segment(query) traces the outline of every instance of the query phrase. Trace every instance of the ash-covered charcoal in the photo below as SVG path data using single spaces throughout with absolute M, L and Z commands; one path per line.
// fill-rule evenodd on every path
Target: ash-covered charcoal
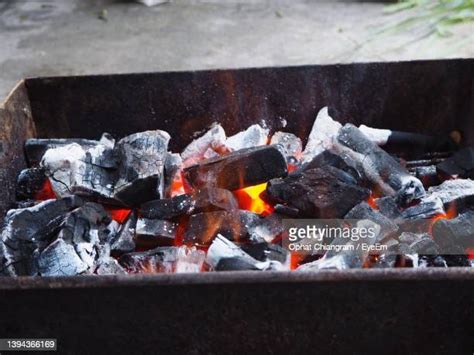
M 30 138 L 25 143 L 25 153 L 29 166 L 37 166 L 41 161 L 43 157 L 47 150 L 65 146 L 69 145 L 73 143 L 77 144 L 85 150 L 93 148 L 100 144 L 100 141 L 95 140 L 79 139 L 69 138 L 71 139 L 44 139 Z M 105 137 L 109 137 L 107 134 Z
M 232 211 L 220 211 L 201 213 L 196 214 L 191 216 L 184 236 L 184 240 L 185 244 L 205 245 L 209 245 L 215 237 L 219 234 L 230 240 L 237 241 L 248 241 L 251 237 L 253 229 L 262 220 L 259 216 L 251 212 L 240 210 Z
M 101 155 L 110 148 L 102 144 L 98 144 L 93 147 L 86 150 L 78 144 L 72 142 L 72 144 L 61 146 L 47 150 L 44 155 L 40 164 L 49 178 L 54 192 L 59 197 L 65 197 L 74 194 L 88 196 L 98 196 L 106 198 L 111 197 L 115 180 L 115 175 L 113 169 L 100 166 Z
M 65 241 L 65 240 L 61 238 L 56 240 L 45 248 L 38 257 L 37 262 L 38 266 L 37 266 L 39 274 L 43 276 L 72 276 L 84 273 L 89 269 L 90 265 L 79 256 L 73 244 Z
M 469 178 L 474 179 L 474 147 L 471 147 L 460 150 L 451 157 L 438 164 L 436 167 L 437 171 L 444 179 Z
M 289 164 L 296 164 L 301 156 L 302 154 L 302 140 L 292 133 L 284 132 L 278 132 L 274 133 L 270 141 L 270 145 L 275 145 L 281 152 Z
M 121 157 L 119 172 L 119 178 L 115 185 L 114 194 L 115 198 L 130 206 L 136 206 L 143 202 L 163 197 L 164 179 L 164 166 L 167 155 L 168 144 L 170 137 L 167 132 L 159 130 L 136 133 L 121 139 L 117 144 L 117 148 Z
M 416 167 L 414 170 L 414 174 L 423 184 L 426 187 L 434 186 L 440 184 L 440 180 L 438 176 L 437 170 L 435 165 L 431 165 L 429 166 L 424 166 Z
M 453 246 L 459 246 L 465 249 L 474 249 L 474 210 L 469 210 L 452 219 L 441 219 L 435 222 L 432 229 L 433 238 L 438 244 L 444 248 L 449 248 Z
M 245 225 L 250 237 L 251 243 L 257 243 L 264 242 L 270 243 L 278 236 L 284 232 L 284 228 L 282 220 L 285 217 L 276 212 L 264 217 L 254 216 L 256 215 L 247 213 L 247 222 Z
M 458 179 L 454 180 L 448 180 L 437 186 L 429 188 L 428 193 L 429 195 L 433 195 L 441 199 L 446 209 L 453 207 L 461 209 L 474 205 L 474 180 L 466 179 Z
M 379 212 L 388 218 L 392 220 L 394 220 L 400 218 L 402 210 L 399 207 L 397 203 L 394 198 L 390 196 L 388 196 L 384 197 L 378 198 L 374 200 L 375 205 L 378 207 Z
M 398 226 L 389 219 L 379 212 L 371 207 L 368 203 L 364 201 L 357 205 L 353 208 L 345 215 L 344 219 L 352 219 L 369 220 L 378 224 L 381 229 L 376 242 L 379 242 L 388 237 L 392 236 L 399 230 Z
M 226 147 L 232 151 L 235 151 L 243 149 L 266 145 L 267 143 L 269 132 L 269 128 L 264 128 L 258 124 L 254 124 L 245 130 L 238 133 L 228 138 L 225 143 Z
M 445 210 L 441 199 L 435 195 L 429 195 L 422 198 L 419 203 L 402 211 L 401 214 L 401 218 L 407 220 L 412 220 L 429 219 L 439 215 L 445 214 Z
M 323 257 L 315 261 L 299 266 L 296 270 L 303 271 L 315 271 L 323 269 L 338 269 L 361 268 L 365 263 L 369 254 L 369 248 L 374 244 L 376 240 L 379 240 L 380 226 L 372 221 L 366 220 L 357 221 L 355 228 L 363 229 L 367 231 L 370 229 L 374 232 L 374 238 L 355 238 L 348 241 L 344 238 L 335 238 L 330 245 L 330 249 L 325 253 Z
M 16 198 L 19 200 L 33 200 L 35 199 L 40 200 L 42 194 L 45 195 L 45 191 L 44 190 L 47 183 L 48 185 L 48 179 L 45 173 L 44 169 L 38 168 L 30 168 L 22 170 L 18 176 L 17 180 L 16 193 Z
M 69 197 L 64 199 L 54 200 L 47 200 L 29 208 L 13 210 L 8 211 L 4 221 L 4 227 L 1 232 L 0 255 L 0 274 L 13 276 L 32 275 L 36 274 L 36 266 L 34 254 L 38 247 L 45 247 L 54 237 L 58 232 L 66 214 L 84 203 L 79 197 Z
M 206 262 L 212 269 L 220 271 L 243 270 L 272 270 L 277 269 L 281 264 L 280 262 L 268 261 L 260 262 L 245 252 L 237 245 L 220 234 L 216 236 L 208 250 L 206 258 Z
M 121 253 L 130 252 L 135 249 L 135 233 L 137 221 L 136 213 L 132 211 L 122 225 L 111 241 L 111 251 Z
M 337 135 L 342 126 L 339 122 L 335 121 L 329 116 L 328 107 L 323 107 L 319 112 L 314 123 L 304 150 L 302 154 L 301 165 L 309 162 L 316 156 L 326 150 L 331 148 L 333 144 L 333 140 Z
M 164 166 L 164 197 L 171 197 L 175 189 L 173 185 L 176 180 L 180 179 L 181 169 L 183 165 L 183 162 L 180 154 L 176 153 L 167 153 Z M 180 193 L 184 193 L 184 188 L 181 189 Z
M 332 166 L 345 172 L 352 176 L 356 182 L 360 185 L 365 185 L 365 181 L 362 173 L 356 169 L 358 168 L 348 160 L 345 160 L 340 156 L 329 150 L 325 150 L 325 151 L 315 157 L 308 163 L 302 166 L 302 170 L 308 170 L 318 168 L 324 168 L 328 166 Z
M 410 175 L 408 171 L 400 165 L 400 163 L 366 137 L 358 128 L 351 124 L 346 124 L 339 132 L 337 139 L 340 144 L 335 144 L 335 149 L 338 149 L 340 154 L 345 154 L 353 159 L 358 163 L 363 171 L 365 176 L 372 184 L 375 191 L 383 195 L 395 196 L 398 204 L 404 206 L 425 195 L 425 190 L 422 183 L 415 177 Z
M 199 273 L 203 266 L 206 256 L 205 252 L 194 247 L 181 246 L 178 250 L 176 263 L 175 270 L 176 273 Z
M 407 255 L 412 254 L 437 255 L 439 254 L 439 247 L 436 242 L 431 239 L 430 235 L 425 233 L 417 233 L 403 232 L 398 238 L 400 243 L 398 247 L 399 253 Z
M 224 130 L 220 124 L 217 124 L 208 131 L 202 136 L 194 140 L 185 148 L 181 154 L 183 160 L 184 166 L 190 166 L 207 157 L 213 153 L 217 156 L 228 151 L 225 145 L 226 141 L 226 134 Z
M 184 170 L 184 177 L 191 186 L 196 189 L 208 187 L 217 187 L 230 190 L 234 190 L 267 182 L 268 180 L 279 177 L 283 177 L 287 175 L 287 167 L 286 160 L 278 149 L 273 146 L 265 146 L 261 147 L 251 148 L 236 151 L 225 156 L 201 161 L 197 164 L 189 167 Z
M 149 201 L 141 205 L 140 212 L 143 217 L 155 219 L 164 219 L 169 220 L 184 215 L 189 215 L 204 212 L 210 212 L 224 210 L 230 211 L 238 209 L 238 202 L 230 191 L 218 188 L 206 188 L 198 190 L 193 194 L 187 194 L 176 196 L 172 198 Z
M 101 262 L 95 271 L 96 275 L 108 275 L 123 274 L 127 274 L 127 273 L 121 265 L 120 265 L 116 259 L 110 257 L 105 260 Z
M 160 247 L 144 252 L 135 252 L 122 255 L 119 259 L 119 263 L 128 273 L 170 273 L 175 271 L 176 264 L 178 257 L 178 247 Z
M 283 203 L 290 207 L 299 210 L 298 217 L 319 218 L 342 218 L 348 211 L 361 202 L 367 200 L 370 194 L 370 191 L 357 185 L 354 178 L 345 172 L 331 166 L 324 168 L 318 168 L 295 172 L 284 179 L 270 181 L 266 190 L 264 198 L 272 202 L 279 203 Z
M 161 246 L 170 246 L 174 244 L 175 239 L 177 232 L 177 224 L 167 221 L 154 219 L 140 218 L 137 221 L 135 230 L 136 236 L 136 244 L 139 246 L 150 248 Z

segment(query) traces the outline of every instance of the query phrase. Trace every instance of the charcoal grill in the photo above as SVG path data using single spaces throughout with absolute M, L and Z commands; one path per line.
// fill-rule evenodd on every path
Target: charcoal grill
M 474 349 L 472 323 L 474 308 L 471 300 L 474 290 L 474 272 L 471 268 L 322 271 L 314 274 L 232 272 L 195 274 L 108 276 L 86 276 L 62 278 L 5 278 L 0 281 L 0 334 L 1 338 L 16 337 L 59 338 L 58 350 L 88 354 L 92 351 L 140 353 L 149 352 L 178 353 L 272 352 L 391 353 L 471 353 Z M 269 68 L 26 79 L 20 82 L 0 108 L 0 216 L 12 205 L 15 198 L 15 182 L 18 172 L 26 166 L 22 149 L 25 139 L 32 137 L 78 137 L 96 139 L 104 130 L 118 137 L 149 129 L 164 129 L 173 136 L 170 149 L 178 151 L 193 139 L 193 133 L 203 130 L 218 120 L 231 135 L 263 119 L 275 130 L 287 123 L 286 130 L 306 138 L 317 112 L 324 106 L 332 107 L 332 115 L 337 121 L 434 135 L 460 131 L 466 144 L 474 144 L 474 59 Z

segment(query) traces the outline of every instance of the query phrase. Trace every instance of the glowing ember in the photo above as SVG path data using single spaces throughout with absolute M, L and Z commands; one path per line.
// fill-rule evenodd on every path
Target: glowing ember
M 107 212 L 108 211 L 112 218 L 114 220 L 121 224 L 123 224 L 129 215 L 131 211 L 130 209 L 125 209 L 110 207 L 106 207 Z
M 46 180 L 41 190 L 35 195 L 35 199 L 39 201 L 41 201 L 51 199 L 56 199 L 56 196 L 52 188 L 52 186 L 48 178 Z
M 238 190 L 234 191 L 234 194 L 237 199 L 239 204 L 239 208 L 263 215 L 265 216 L 271 214 L 274 210 L 272 206 L 268 204 L 260 198 L 261 193 L 266 190 L 267 182 L 262 184 L 248 187 Z
M 445 214 L 440 214 L 432 218 L 429 230 L 430 234 L 432 234 L 432 230 L 434 225 L 438 220 L 445 219 L 452 219 L 456 217 L 457 215 L 457 210 L 455 206 L 453 206 L 449 208 Z
M 377 204 L 375 202 L 376 197 L 372 194 L 371 194 L 367 202 L 372 208 L 378 210 L 379 208 Z
M 288 164 L 288 173 L 290 173 L 296 170 L 297 170 L 298 167 L 296 165 Z
M 474 248 L 469 248 L 465 250 L 467 257 L 470 260 L 474 260 Z
M 296 252 L 291 252 L 290 257 L 290 270 L 295 270 L 301 264 L 304 259 L 304 255 L 301 254 Z

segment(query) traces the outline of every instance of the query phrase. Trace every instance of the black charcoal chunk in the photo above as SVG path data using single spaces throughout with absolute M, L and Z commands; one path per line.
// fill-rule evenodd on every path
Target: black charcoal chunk
M 341 153 L 349 156 L 356 161 L 364 172 L 365 177 L 371 182 L 375 191 L 382 195 L 395 196 L 398 204 L 405 206 L 414 200 L 419 199 L 425 195 L 425 190 L 422 183 L 417 178 L 410 175 L 407 170 L 400 165 L 400 163 L 379 147 L 364 135 L 358 128 L 351 124 L 346 124 L 339 132 L 337 139 L 340 144 L 335 146 Z
M 280 204 L 276 204 L 274 207 L 274 211 L 279 214 L 282 215 L 290 217 L 297 217 L 299 213 L 299 210 L 296 208 L 287 206 Z
M 344 219 L 358 219 L 362 220 L 366 219 L 376 223 L 381 227 L 381 229 L 376 242 L 380 242 L 384 239 L 393 235 L 399 230 L 398 226 L 389 219 L 376 210 L 371 207 L 368 203 L 364 201 L 357 205 L 353 208 L 345 215 Z
M 128 274 L 118 262 L 117 260 L 110 257 L 105 260 L 101 262 L 100 263 L 98 267 L 96 268 L 95 273 L 99 275 L 107 275 L 124 274 Z
M 227 257 L 229 258 L 224 258 L 220 259 L 215 268 L 215 271 L 256 271 L 261 270 L 255 266 L 255 265 L 237 257 Z
M 287 163 L 292 164 L 296 164 L 299 158 L 302 154 L 302 140 L 295 135 L 291 133 L 285 132 L 277 132 L 273 134 L 269 145 L 275 145 L 280 151 L 286 159 Z
M 42 192 L 47 182 L 47 178 L 43 169 L 39 168 L 29 168 L 21 171 L 17 179 L 16 196 L 18 200 L 36 199 L 38 195 Z
M 194 209 L 194 204 L 195 202 L 192 196 L 193 195 L 186 194 L 167 199 L 159 199 L 146 202 L 140 206 L 140 211 L 141 215 L 146 218 L 157 219 L 164 219 L 169 220 L 182 215 L 187 215 L 191 213 Z
M 432 229 L 433 239 L 444 249 L 450 248 L 453 246 L 458 246 L 464 249 L 469 248 L 474 250 L 474 210 L 470 210 L 460 214 L 460 215 L 453 219 L 441 219 L 435 222 Z
M 348 211 L 361 202 L 367 200 L 370 195 L 370 191 L 355 184 L 352 176 L 343 171 L 333 167 L 329 166 L 325 168 L 311 169 L 292 173 L 286 179 L 274 180 L 270 181 L 265 193 L 264 198 L 271 202 L 284 204 L 299 211 L 298 217 L 319 218 L 342 218 Z
M 200 213 L 191 216 L 184 236 L 184 241 L 186 244 L 209 245 L 215 237 L 219 234 L 230 240 L 237 241 L 246 241 L 251 239 L 253 229 L 260 222 L 261 218 L 256 214 L 246 211 L 238 210 L 232 211 L 220 211 Z
M 175 239 L 177 232 L 177 224 L 167 221 L 154 219 L 140 218 L 137 221 L 135 233 L 136 233 L 136 241 L 137 245 L 145 247 L 170 246 L 174 244 Z
M 439 247 L 436 242 L 432 240 L 429 234 L 422 233 L 420 234 L 416 233 L 404 232 L 398 237 L 400 243 L 398 247 L 399 253 L 404 254 L 412 254 L 435 255 L 439 255 Z
M 169 273 L 174 271 L 178 257 L 178 247 L 159 247 L 157 248 L 143 252 L 135 252 L 122 255 L 119 259 L 119 263 L 128 273 Z
M 164 166 L 167 155 L 168 144 L 170 137 L 168 133 L 159 130 L 136 133 L 121 139 L 116 145 L 120 155 L 120 159 L 119 178 L 115 185 L 114 194 L 115 198 L 130 206 L 135 206 L 147 201 L 163 197 L 164 179 Z
M 387 197 L 383 197 L 375 199 L 375 204 L 378 208 L 380 213 L 392 220 L 394 220 L 400 218 L 401 212 L 401 210 L 397 204 L 397 203 L 394 198 L 390 196 L 385 196 Z
M 469 178 L 474 179 L 474 147 L 470 147 L 461 150 L 449 158 L 440 163 L 436 167 L 437 171 L 442 177 L 446 179 L 457 178 Z
M 426 187 L 434 186 L 440 184 L 440 180 L 435 165 L 431 165 L 429 166 L 424 166 L 416 167 L 414 171 L 415 175 L 423 184 Z
M 281 264 L 285 264 L 289 262 L 289 252 L 285 249 L 278 245 L 264 242 L 259 243 L 245 244 L 241 246 L 242 250 L 251 256 L 255 259 L 262 262 L 272 260 L 280 262 Z
M 135 249 L 135 231 L 137 222 L 137 218 L 135 212 L 131 212 L 118 231 L 114 237 L 111 243 L 111 250 L 119 253 L 130 252 Z
M 218 158 L 204 160 L 195 165 L 189 167 L 184 170 L 184 176 L 187 181 L 193 188 L 216 187 L 232 190 L 238 189 L 263 183 L 273 178 L 282 177 L 287 176 L 287 165 L 285 159 L 278 149 L 273 146 L 258 147 L 240 150 Z
M 43 156 L 47 150 L 68 145 L 75 143 L 86 149 L 92 148 L 96 147 L 100 142 L 96 140 L 78 139 L 69 138 L 71 139 L 39 139 L 34 138 L 28 139 L 25 143 L 25 152 L 28 162 L 30 166 L 37 166 L 40 162 L 42 160 Z
M 234 265 L 241 266 L 245 266 L 245 269 L 248 269 L 248 265 L 252 265 L 255 269 L 259 269 L 258 268 L 259 261 L 254 258 L 245 252 L 237 245 L 223 236 L 218 234 L 210 246 L 207 253 L 206 258 L 206 262 L 211 268 L 216 269 L 222 259 L 233 259 L 233 261 L 229 262 L 228 266 Z

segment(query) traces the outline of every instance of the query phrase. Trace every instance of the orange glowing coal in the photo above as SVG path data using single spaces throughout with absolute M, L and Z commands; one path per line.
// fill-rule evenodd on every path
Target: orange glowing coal
M 371 208 L 372 207 L 374 209 L 378 210 L 379 208 L 375 201 L 375 200 L 377 197 L 373 194 L 372 193 L 369 197 L 368 201 L 367 202 Z
M 240 209 L 244 209 L 264 216 L 271 214 L 274 211 L 273 207 L 261 199 L 260 194 L 266 190 L 267 183 L 261 184 L 244 188 L 234 191 L 234 195 L 238 201 Z
M 113 207 L 105 207 L 106 211 L 111 215 L 112 219 L 121 224 L 123 224 L 129 215 L 131 211 L 130 209 L 126 209 Z
M 46 180 L 41 190 L 37 192 L 38 193 L 34 196 L 35 200 L 42 201 L 50 199 L 56 199 L 56 196 L 52 188 L 52 186 L 48 178 Z
M 457 215 L 457 210 L 455 206 L 454 205 L 450 207 L 449 207 L 446 212 L 445 214 L 439 214 L 432 218 L 429 230 L 430 230 L 430 234 L 432 234 L 432 230 L 434 225 L 438 220 L 447 219 L 452 219 L 456 217 Z

